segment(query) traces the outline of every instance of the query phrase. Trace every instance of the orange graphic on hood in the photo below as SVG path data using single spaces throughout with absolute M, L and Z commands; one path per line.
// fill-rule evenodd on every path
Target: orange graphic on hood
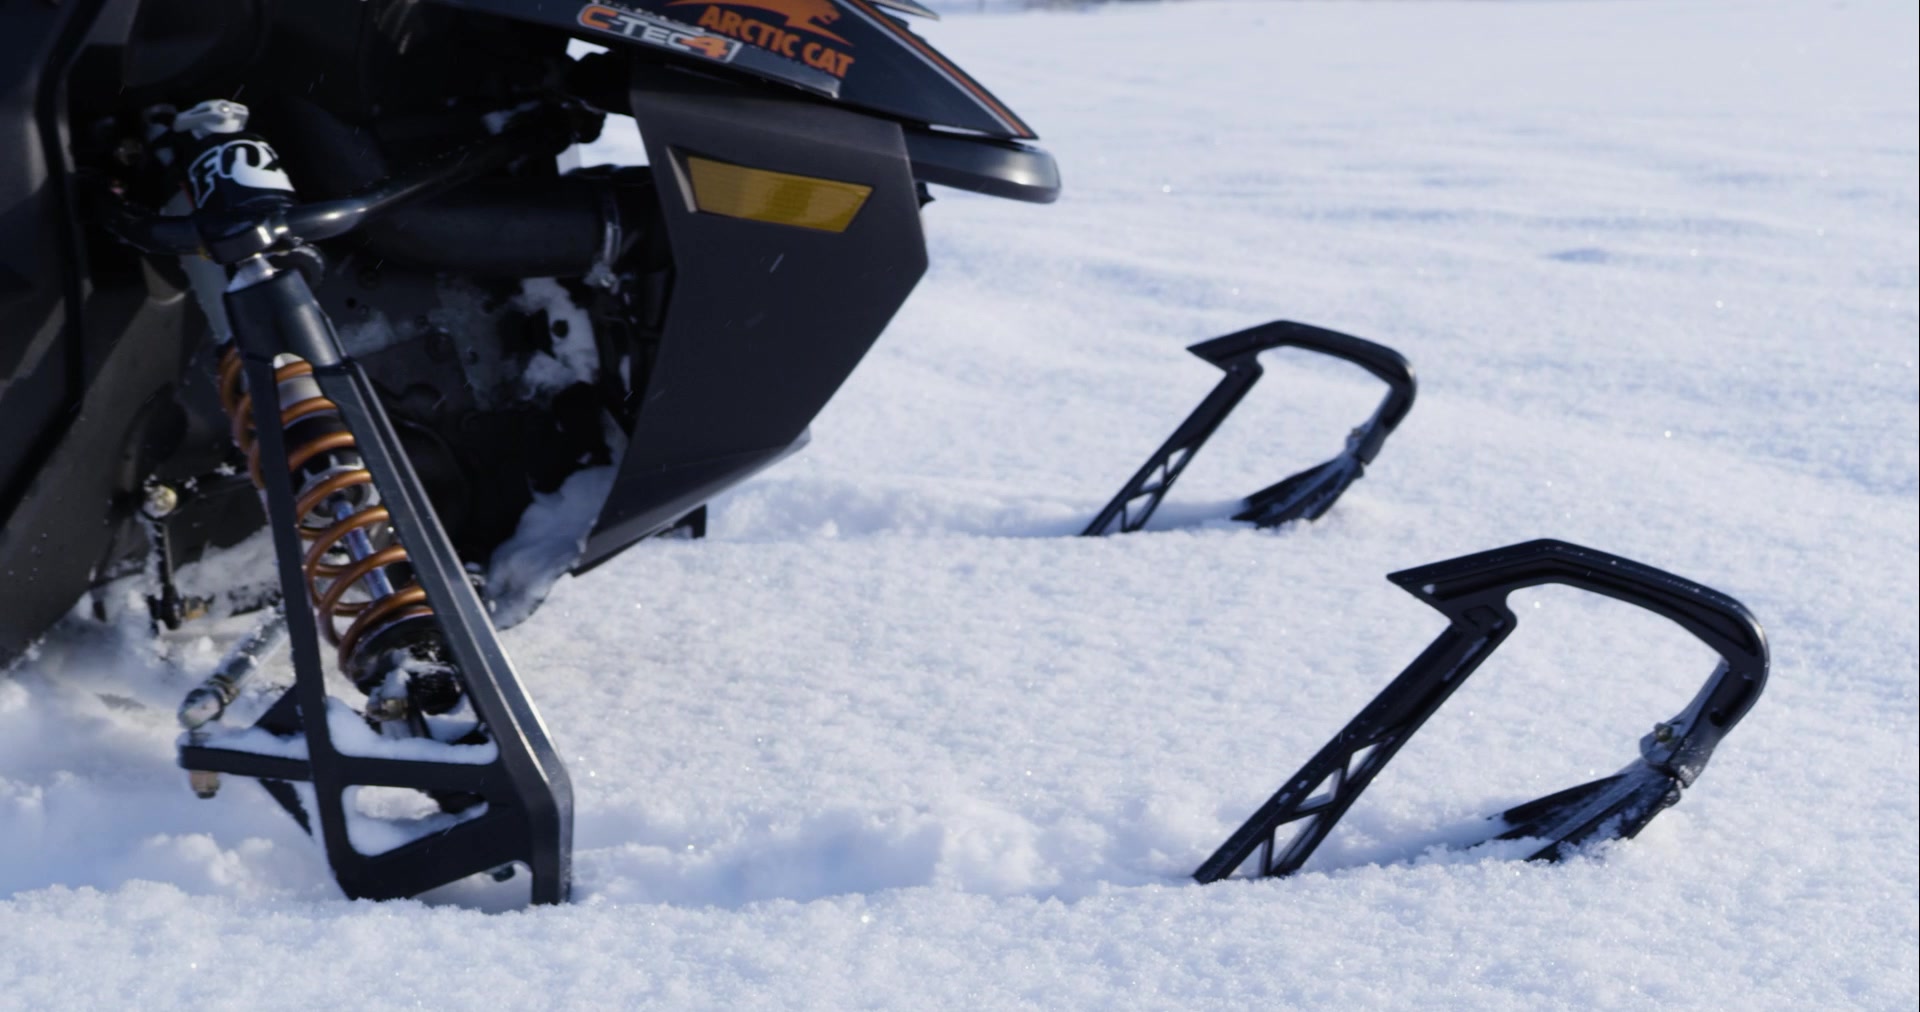
M 846 39 L 828 29 L 826 25 L 838 20 L 842 15 L 830 0 L 673 0 L 667 7 L 723 4 L 729 6 L 749 7 L 784 16 L 787 27 L 803 30 L 851 46 Z

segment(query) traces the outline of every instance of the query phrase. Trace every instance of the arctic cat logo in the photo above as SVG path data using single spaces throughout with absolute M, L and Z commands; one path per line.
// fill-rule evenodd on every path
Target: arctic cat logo
M 744 17 L 736 12 L 709 5 L 697 19 L 700 26 L 825 72 L 843 79 L 855 59 L 850 55 L 823 43 L 754 18 Z M 788 14 L 788 23 L 831 38 L 840 39 L 837 35 L 806 23 L 806 19 L 796 20 L 784 5 L 824 4 L 824 0 L 722 0 L 769 10 L 774 4 L 783 5 L 781 12 Z M 706 3 L 710 0 L 676 0 L 671 6 L 692 3 Z M 816 10 L 807 17 L 821 16 Z
M 583 26 L 655 46 L 700 56 L 720 62 L 730 62 L 741 47 L 739 42 L 714 36 L 700 29 L 666 18 L 594 4 L 582 7 L 576 19 Z
M 805 31 L 847 45 L 852 45 L 846 39 L 825 27 L 842 16 L 830 0 L 674 0 L 666 6 L 675 7 L 718 2 L 727 6 L 748 7 L 780 15 L 785 19 L 785 28 Z
M 282 168 L 276 152 L 264 142 L 250 139 L 237 139 L 210 148 L 195 159 L 187 173 L 195 205 L 204 207 L 224 179 L 246 189 L 291 191 L 295 188 Z

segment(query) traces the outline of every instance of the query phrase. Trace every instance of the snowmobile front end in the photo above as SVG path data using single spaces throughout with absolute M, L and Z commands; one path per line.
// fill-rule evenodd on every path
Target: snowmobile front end
M 183 704 L 181 763 L 202 795 L 216 794 L 220 775 L 253 777 L 319 841 L 348 895 L 378 898 L 414 895 L 468 875 L 525 865 L 536 903 L 567 896 L 572 798 L 566 774 L 504 653 L 445 516 L 472 505 L 432 486 L 433 457 L 407 441 L 403 417 L 332 323 L 376 285 L 326 266 L 414 248 L 380 225 L 444 195 L 459 215 L 507 214 L 514 206 L 456 203 L 477 184 L 527 157 L 558 154 L 592 119 L 564 101 L 516 111 L 493 133 L 404 169 L 381 168 L 323 106 L 265 95 L 262 101 L 292 133 L 290 160 L 264 135 L 246 132 L 248 109 L 210 100 L 172 117 L 193 202 L 191 214 L 157 213 L 103 191 L 95 217 L 119 240 L 152 256 L 191 255 L 222 266 L 205 314 L 226 342 L 217 396 L 263 495 L 278 565 L 278 612 Z M 1058 184 L 1044 155 L 991 142 L 929 136 L 910 143 L 908 128 L 869 114 L 637 61 L 624 99 L 645 132 L 650 188 L 621 175 L 603 193 L 605 249 L 570 239 L 584 224 L 566 205 L 548 217 L 556 240 L 487 253 L 474 269 L 528 270 L 518 258 L 575 250 L 564 266 L 632 307 L 625 326 L 601 342 L 599 388 L 617 390 L 604 409 L 620 430 L 610 492 L 562 564 L 580 572 L 696 513 L 707 499 L 802 444 L 809 423 L 867 351 L 925 270 L 921 175 L 1049 197 Z M 284 624 L 296 682 L 248 726 L 221 723 L 237 683 Z M 367 791 L 430 799 L 436 810 L 381 816 L 355 801 Z M 329 694 L 322 640 L 366 701 L 354 706 Z M 302 201 L 282 165 L 334 195 Z M 606 62 L 581 69 L 591 81 Z

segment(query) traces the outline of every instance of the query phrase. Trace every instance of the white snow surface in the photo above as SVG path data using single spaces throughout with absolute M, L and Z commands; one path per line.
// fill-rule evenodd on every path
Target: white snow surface
M 495 549 L 487 569 L 488 597 L 492 604 L 492 620 L 502 629 L 519 624 L 537 609 L 555 584 L 575 564 L 614 483 L 616 469 L 610 465 L 576 471 L 554 493 L 533 493 L 531 504 L 522 515 L 514 534 Z
M 1124 4 L 1078 12 L 958 16 L 916 27 L 1036 125 L 1067 181 L 1053 208 L 941 191 L 925 214 L 933 267 L 877 347 L 815 424 L 810 448 L 715 504 L 708 541 L 649 543 L 554 591 L 541 611 L 504 636 L 572 772 L 578 806 L 575 904 L 496 913 L 476 888 L 422 903 L 340 900 L 316 848 L 251 784 L 196 802 L 173 762 L 173 707 L 218 648 L 190 635 L 155 648 L 134 630 L 64 629 L 0 687 L 0 1007 L 981 1008 L 1913 1008 L 1920 999 L 1920 718 L 1920 431 L 1916 8 L 1909 2 L 1682 3 Z M 1709 651 L 1661 618 L 1561 587 L 1515 595 L 1522 628 L 1397 757 L 1299 877 L 1195 886 L 1189 871 L 1441 630 L 1439 617 L 1380 578 L 1389 571 L 1546 535 L 1626 555 L 1732 593 L 1766 625 L 1774 657 L 1771 687 L 1682 800 L 1640 835 L 1558 865 L 1525 864 L 1511 847 L 1470 848 L 1494 811 L 1617 769 L 1653 722 L 1676 714 L 1713 668 Z M 1363 480 L 1320 522 L 1266 533 L 1215 522 L 1234 498 L 1333 454 L 1381 391 L 1354 368 L 1287 352 L 1193 465 L 1149 533 L 1101 540 L 1070 538 L 1218 377 L 1183 346 L 1276 317 L 1313 322 L 1392 344 L 1419 369 L 1419 403 Z

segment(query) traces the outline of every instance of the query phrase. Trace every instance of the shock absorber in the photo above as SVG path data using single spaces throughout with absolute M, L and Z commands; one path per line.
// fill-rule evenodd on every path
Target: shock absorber
M 380 209 L 508 164 L 519 151 L 518 135 L 458 151 L 359 196 L 302 206 L 271 145 L 243 130 L 245 109 L 217 100 L 172 116 L 174 150 L 195 210 L 185 216 L 106 207 L 118 235 L 147 252 L 180 255 L 215 337 L 219 396 L 267 509 L 294 680 L 251 726 L 277 742 L 304 742 L 298 753 L 216 725 L 257 652 L 251 642 L 185 701 L 180 716 L 189 733 L 179 752 L 184 769 L 257 779 L 302 828 L 323 841 L 327 858 L 347 896 L 380 899 L 406 896 L 516 861 L 531 869 L 534 902 L 564 901 L 569 881 L 572 807 L 568 778 L 409 459 L 371 381 L 339 341 L 296 256 L 339 234 Z M 411 739 L 408 749 L 346 750 L 324 656 L 331 639 L 342 673 L 370 696 L 363 714 L 382 736 Z M 434 800 L 449 819 L 365 810 L 360 790 L 370 787 L 414 791 Z M 384 823 L 383 842 L 405 842 L 370 854 L 364 827 Z M 201 776 L 195 787 L 211 794 L 211 776 Z
M 445 713 L 459 704 L 463 690 L 425 591 L 417 581 L 372 476 L 363 463 L 353 434 L 335 403 L 323 395 L 309 362 L 284 353 L 274 361 L 274 391 L 295 500 L 293 523 L 306 547 L 301 569 L 320 632 L 337 648 L 338 669 L 369 697 L 368 716 L 381 722 L 407 720 L 413 733 L 425 733 L 421 714 Z M 171 129 L 186 147 L 184 186 L 195 207 L 203 210 L 273 212 L 293 206 L 295 193 L 278 155 L 263 137 L 245 131 L 249 110 L 232 101 L 212 100 L 174 115 Z M 219 394 L 256 486 L 264 489 L 261 456 L 242 356 L 228 339 L 219 368 Z M 208 308 L 218 334 L 226 329 L 224 310 Z M 204 306 L 218 307 L 218 297 L 202 297 Z
M 400 719 L 412 712 L 443 713 L 460 703 L 461 689 L 426 594 L 417 581 L 369 471 L 362 463 L 355 439 L 334 402 L 322 395 L 309 362 L 284 354 L 275 363 L 274 377 L 295 501 L 295 527 L 307 546 L 301 566 L 321 634 L 336 647 L 339 669 L 370 698 L 369 715 L 384 720 Z M 240 353 L 229 344 L 220 360 L 220 401 L 232 420 L 234 441 L 246 456 L 254 484 L 263 487 L 259 444 L 254 431 L 251 393 L 246 390 Z

